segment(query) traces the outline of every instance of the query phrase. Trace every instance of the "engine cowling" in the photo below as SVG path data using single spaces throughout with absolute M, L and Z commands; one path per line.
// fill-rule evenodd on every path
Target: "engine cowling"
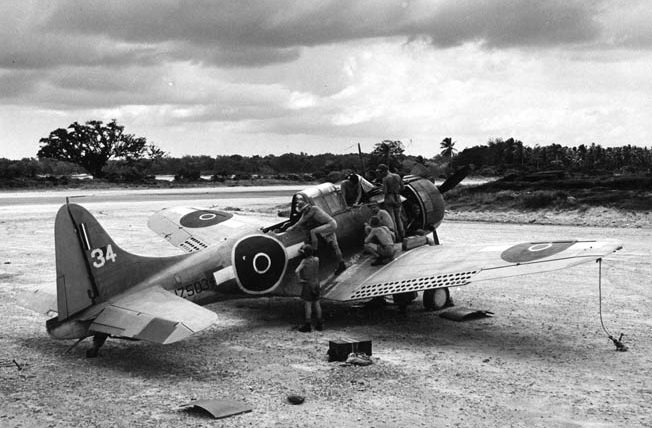
M 436 229 L 441 223 L 444 217 L 445 206 L 443 197 L 434 183 L 427 179 L 421 177 L 408 175 L 403 178 L 405 186 L 402 194 L 407 200 L 403 205 L 406 211 L 412 231 L 418 229 Z
M 232 263 L 237 283 L 241 290 L 248 294 L 260 295 L 272 292 L 279 286 L 287 269 L 288 259 L 285 248 L 279 240 L 267 235 L 248 235 L 237 241 L 232 250 Z

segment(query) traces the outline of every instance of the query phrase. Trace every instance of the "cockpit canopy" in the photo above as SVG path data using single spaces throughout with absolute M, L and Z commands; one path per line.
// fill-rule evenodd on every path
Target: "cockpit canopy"
M 313 186 L 295 194 L 292 199 L 291 213 L 290 218 L 292 220 L 298 219 L 301 215 L 297 208 L 297 200 L 302 198 L 308 202 L 321 208 L 326 212 L 331 215 L 338 213 L 346 209 L 346 205 L 340 192 L 332 183 L 328 182 Z

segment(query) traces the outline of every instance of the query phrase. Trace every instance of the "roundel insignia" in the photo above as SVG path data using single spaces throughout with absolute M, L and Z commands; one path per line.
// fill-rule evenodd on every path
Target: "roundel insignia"
M 233 248 L 233 264 L 237 281 L 240 287 L 247 293 L 256 294 L 268 292 L 275 288 L 284 276 L 287 265 L 287 257 L 285 248 L 277 239 L 264 235 L 251 235 L 238 241 Z
M 563 241 L 561 242 L 551 242 L 529 243 L 524 243 L 513 246 L 504 251 L 501 255 L 502 259 L 508 262 L 515 263 L 524 263 L 544 258 L 561 252 L 572 246 L 576 241 Z
M 182 226 L 190 228 L 199 228 L 211 226 L 221 223 L 233 217 L 234 215 L 226 212 L 211 210 L 197 210 L 183 216 L 179 221 Z

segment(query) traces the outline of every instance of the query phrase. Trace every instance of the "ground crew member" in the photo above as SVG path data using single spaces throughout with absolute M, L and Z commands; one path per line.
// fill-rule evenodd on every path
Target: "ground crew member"
M 390 173 L 386 164 L 379 164 L 377 170 L 379 177 L 382 178 L 382 184 L 384 195 L 384 205 L 391 216 L 395 225 L 396 237 L 398 241 L 402 240 L 405 235 L 404 228 L 401 217 L 401 209 L 402 207 L 400 194 L 403 189 L 403 183 L 401 178 L 398 174 Z
M 348 206 L 352 206 L 360 203 L 362 196 L 362 188 L 357 174 L 350 174 L 341 184 L 340 189 L 341 187 L 342 194 L 347 205 Z
M 365 239 L 364 249 L 376 257 L 376 258 L 372 263 L 373 266 L 389 263 L 394 257 L 394 235 L 386 226 L 382 226 L 378 217 L 372 216 L 370 220 L 370 229 Z
M 322 311 L 320 301 L 319 260 L 314 254 L 313 247 L 308 244 L 304 244 L 299 251 L 303 258 L 295 271 L 302 286 L 301 298 L 304 302 L 305 318 L 305 323 L 299 329 L 300 332 L 311 332 L 312 310 L 314 306 L 314 313 L 316 318 L 315 329 L 319 331 L 323 330 Z
M 390 214 L 378 204 L 371 205 L 372 215 L 378 217 L 382 226 L 386 226 L 392 233 L 396 234 L 394 222 Z M 365 236 L 370 232 L 371 226 L 365 222 Z
M 316 254 L 318 247 L 318 235 L 321 235 L 324 240 L 330 245 L 334 252 L 338 263 L 335 273 L 337 275 L 344 271 L 346 268 L 341 251 L 338 244 L 336 235 L 337 223 L 331 216 L 318 206 L 312 205 L 306 201 L 303 197 L 297 195 L 296 202 L 296 207 L 301 216 L 298 222 L 288 228 L 287 232 L 310 223 L 315 223 L 318 225 L 309 231 L 311 244 Z

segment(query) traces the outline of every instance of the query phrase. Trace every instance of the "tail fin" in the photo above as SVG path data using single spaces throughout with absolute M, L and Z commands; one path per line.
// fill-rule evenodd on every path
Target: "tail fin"
M 157 271 L 175 263 L 186 255 L 159 258 L 134 255 L 123 250 L 115 243 L 92 215 L 84 208 L 75 204 L 66 204 L 59 209 L 55 222 L 55 247 L 57 278 L 57 299 L 58 319 L 62 321 L 92 305 L 102 302 L 134 286 Z

